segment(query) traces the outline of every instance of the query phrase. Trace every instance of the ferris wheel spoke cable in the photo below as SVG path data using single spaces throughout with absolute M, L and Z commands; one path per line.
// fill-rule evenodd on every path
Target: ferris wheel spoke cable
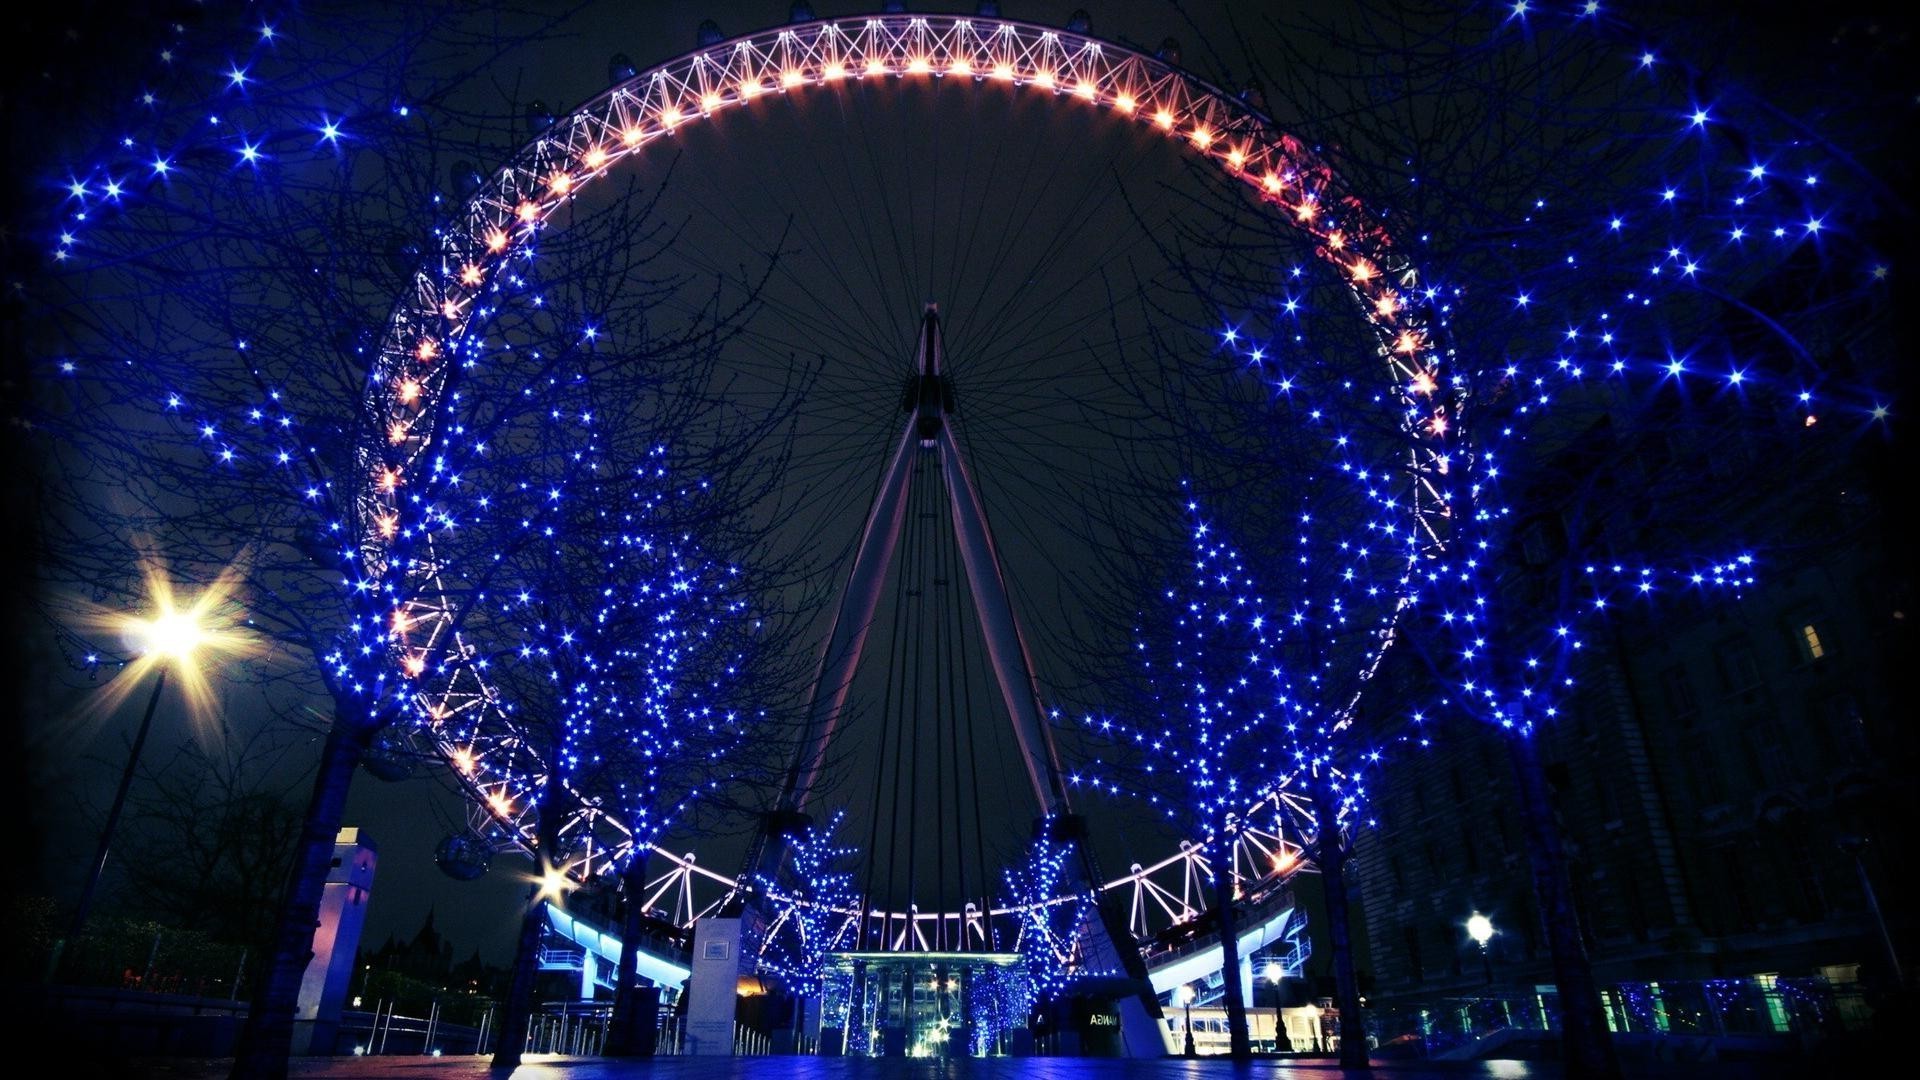
M 935 871 L 934 912 L 946 911 L 946 861 L 942 848 L 947 837 L 945 826 L 945 757 L 942 739 L 942 699 L 944 660 L 943 644 L 948 595 L 945 568 L 948 529 L 943 528 L 938 509 L 934 508 L 930 516 L 930 526 L 935 532 L 930 587 L 923 599 L 934 604 L 931 621 L 923 610 L 920 622 L 932 626 L 932 663 L 933 695 L 932 700 L 934 765 L 933 770 L 933 799 L 934 813 L 933 848 Z M 936 921 L 933 948 L 941 951 L 944 919 Z
M 994 278 L 1022 283 L 1043 279 L 1069 254 L 1093 265 L 1103 265 L 1120 248 L 1134 247 L 1145 242 L 1136 230 L 1111 230 L 1104 246 L 1091 257 L 1081 256 L 1072 242 L 1079 239 L 1111 203 L 1121 188 L 1117 176 L 1111 185 L 1095 185 L 1100 194 L 1092 198 L 1082 197 L 1073 212 L 1054 230 L 1050 243 L 1036 245 L 1022 242 L 1017 250 L 1037 249 L 1023 272 L 1006 279 L 997 273 Z M 1050 305 L 1037 305 L 1023 320 L 1010 317 L 1010 309 L 1025 297 L 1027 290 L 1017 285 L 1008 289 L 997 307 L 977 314 L 985 326 L 990 328 L 983 340 L 969 343 L 971 357 L 994 356 L 1006 337 L 1049 313 Z M 1010 257 L 1015 239 L 1028 240 L 1033 216 L 1040 210 L 1040 200 L 1031 200 L 1021 221 L 1008 225 L 1000 251 Z M 1047 177 L 1048 188 L 1058 183 L 1065 156 L 1057 156 Z

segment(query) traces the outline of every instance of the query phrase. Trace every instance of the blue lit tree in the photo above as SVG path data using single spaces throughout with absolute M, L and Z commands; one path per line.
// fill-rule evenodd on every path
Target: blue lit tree
M 324 746 L 275 937 L 235 1069 L 250 1077 L 284 1072 L 295 997 L 311 951 L 311 929 L 353 771 L 375 738 L 396 725 L 433 731 L 442 720 L 419 710 L 420 691 L 460 658 L 450 645 L 485 624 L 511 570 L 527 576 L 595 479 L 596 455 L 640 461 L 640 446 L 674 445 L 686 477 L 713 466 L 685 425 L 714 431 L 701 395 L 664 393 L 683 379 L 696 381 L 745 301 L 713 295 L 687 305 L 699 313 L 677 326 L 656 310 L 687 283 L 649 278 L 648 261 L 665 235 L 639 213 L 579 212 L 520 252 L 490 284 L 485 305 L 456 344 L 431 424 L 437 449 L 419 472 L 401 473 L 383 449 L 409 438 L 405 425 L 362 411 L 381 327 L 477 175 L 470 162 L 501 159 L 527 136 L 516 105 L 480 108 L 449 93 L 547 20 L 511 12 L 477 34 L 431 10 L 259 22 L 255 12 L 156 45 L 154 82 L 131 97 L 134 119 L 110 118 L 111 138 L 40 174 L 65 196 L 57 212 L 21 227 L 50 257 L 20 292 L 36 389 L 17 434 L 46 482 L 45 586 L 118 605 L 137 589 L 130 553 L 136 537 L 178 578 L 208 580 L 245 552 L 247 613 L 274 660 L 249 669 L 270 694 L 320 700 Z M 411 639 L 408 612 L 430 594 L 457 602 L 463 613 L 436 645 Z M 599 438 L 574 408 L 581 386 L 636 407 Z M 390 513 L 364 496 L 376 483 L 398 496 Z
M 779 909 L 758 955 L 761 969 L 778 977 L 798 1001 L 821 998 L 846 999 L 845 987 L 829 987 L 832 974 L 831 953 L 857 944 L 857 927 L 862 909 L 862 897 L 849 866 L 857 859 L 858 849 L 836 843 L 835 836 L 846 814 L 842 809 L 824 825 L 809 824 L 792 840 L 781 879 L 755 878 L 753 888 L 776 900 Z M 796 1011 L 795 1025 L 802 1023 L 804 1011 Z
M 1009 904 L 1018 914 L 1016 949 L 1021 961 L 1016 977 L 999 988 L 1004 997 L 996 1004 L 999 1011 L 1023 1024 L 1034 1004 L 1050 1002 L 1063 992 L 1075 976 L 1103 973 L 1085 971 L 1079 943 L 1081 933 L 1088 921 L 1099 917 L 1094 897 L 1074 891 L 1077 840 L 1060 840 L 1044 834 L 1031 842 L 1024 860 L 1004 871 Z
M 1205 838 L 1215 886 L 1212 913 L 1222 951 L 1222 974 L 1230 1025 L 1245 1039 L 1236 906 L 1254 880 L 1298 867 L 1252 868 L 1253 880 L 1241 882 L 1235 849 L 1253 806 L 1267 798 L 1307 804 L 1307 846 L 1324 880 L 1343 1029 L 1343 1051 L 1359 1064 L 1366 1060 L 1345 895 L 1344 866 L 1366 796 L 1365 772 L 1379 765 L 1381 724 L 1367 723 L 1364 712 L 1382 685 L 1374 682 L 1405 579 L 1410 521 L 1378 510 L 1360 494 L 1379 481 L 1347 450 L 1330 462 L 1296 462 L 1293 474 L 1269 475 L 1264 490 L 1244 492 L 1264 546 L 1255 554 L 1236 545 L 1221 519 L 1187 502 L 1184 543 L 1157 539 L 1138 526 L 1122 535 L 1133 550 L 1124 564 L 1148 568 L 1157 591 L 1136 618 L 1127 670 L 1100 682 L 1125 689 L 1106 712 L 1088 715 L 1085 730 L 1111 746 L 1075 779 L 1096 789 L 1144 798 Z M 1341 523 L 1355 527 L 1351 534 L 1327 528 Z
M 633 591 L 625 601 L 646 617 L 628 633 L 599 631 L 612 648 L 615 666 L 636 665 L 640 679 L 626 678 L 592 692 L 588 711 L 599 718 L 603 798 L 620 809 L 632 835 L 619 867 L 624 904 L 623 941 L 637 944 L 624 950 L 616 976 L 616 1002 L 605 1053 L 611 1056 L 648 1056 L 653 1050 L 651 1002 L 638 985 L 636 948 L 646 931 L 645 892 L 649 855 L 664 833 L 696 810 L 740 810 L 739 795 L 758 791 L 784 754 L 786 729 L 762 703 L 783 693 L 795 675 L 774 631 L 784 621 L 751 601 L 770 563 L 748 570 L 701 556 L 694 533 L 673 533 L 674 520 L 641 518 L 621 530 L 618 547 L 639 550 L 659 566 L 660 578 Z
M 769 652 L 756 647 L 761 621 L 745 595 L 752 575 L 702 553 L 701 531 L 719 540 L 732 515 L 707 503 L 724 497 L 723 488 L 679 481 L 664 449 L 635 445 L 635 458 L 611 452 L 608 444 L 644 436 L 654 425 L 613 425 L 611 437 L 595 436 L 562 458 L 587 465 L 594 478 L 548 500 L 563 508 L 537 526 L 545 539 L 504 560 L 492 608 L 467 621 L 470 638 L 498 643 L 488 665 L 504 712 L 516 720 L 515 749 L 529 754 L 528 806 L 493 806 L 504 817 L 534 815 L 543 876 L 597 872 L 555 830 L 581 805 L 616 810 L 631 834 L 625 851 L 615 854 L 628 912 L 616 994 L 622 1053 L 650 1051 L 635 989 L 635 956 L 644 929 L 643 895 L 648 851 L 697 799 L 723 796 L 723 785 L 742 782 L 752 765 L 739 753 L 750 738 L 764 749 L 779 743 L 768 716 L 752 704 Z M 513 985 L 501 1022 L 503 1033 L 523 1030 L 546 901 L 558 902 L 561 888 L 555 880 L 535 896 L 524 914 Z M 495 1061 L 504 1066 L 518 1059 L 519 1039 L 502 1039 Z M 589 408 L 579 413 L 610 421 L 609 410 Z
M 1338 174 L 1396 253 L 1398 298 L 1424 325 L 1436 350 L 1430 365 L 1389 385 L 1374 330 L 1355 314 L 1349 288 L 1289 232 L 1239 199 L 1221 198 L 1186 238 L 1190 286 L 1215 300 L 1227 323 L 1228 360 L 1200 374 L 1254 384 L 1279 424 L 1323 430 L 1329 450 L 1357 446 L 1387 469 L 1379 498 L 1418 498 L 1422 530 L 1386 660 L 1435 696 L 1425 720 L 1463 716 L 1500 734 L 1511 753 L 1517 802 L 1556 978 L 1570 1069 L 1579 1076 L 1616 1074 L 1543 767 L 1541 739 L 1569 709 L 1593 642 L 1605 643 L 1615 613 L 1734 594 L 1755 583 L 1755 565 L 1790 562 L 1822 542 L 1817 522 L 1861 522 L 1835 503 L 1861 447 L 1885 436 L 1892 339 L 1886 331 L 1888 221 L 1912 216 L 1851 152 L 1719 71 L 1710 78 L 1596 4 L 1377 8 L 1281 38 L 1290 42 L 1341 39 L 1342 49 L 1274 54 L 1251 66 L 1277 102 L 1303 111 L 1296 130 L 1324 142 Z M 1814 499 L 1781 516 L 1734 514 L 1728 495 L 1768 484 L 1770 470 L 1790 461 Z M 1292 454 L 1216 438 L 1245 469 L 1287 484 Z M 1338 517 L 1319 526 L 1359 541 Z M 1887 132 L 1856 123 L 1851 133 L 1872 140 Z

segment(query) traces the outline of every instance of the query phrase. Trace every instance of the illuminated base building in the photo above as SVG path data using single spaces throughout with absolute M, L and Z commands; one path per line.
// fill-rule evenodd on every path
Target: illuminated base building
M 1894 698 L 1898 665 L 1912 662 L 1915 618 L 1909 556 L 1894 546 L 1890 507 L 1901 471 L 1882 429 L 1827 416 L 1836 462 L 1756 460 L 1739 433 L 1683 428 L 1626 435 L 1595 425 L 1554 471 L 1581 500 L 1518 531 L 1504 603 L 1550 612 L 1568 560 L 1596 551 L 1700 551 L 1763 539 L 1755 586 L 1733 596 L 1668 597 L 1587 625 L 1579 688 L 1541 745 L 1590 956 L 1618 1030 L 1787 1032 L 1805 1027 L 1809 995 L 1824 1026 L 1859 1027 L 1891 977 L 1890 949 L 1909 945 L 1912 907 L 1900 869 L 1916 822 L 1912 710 Z M 1552 1006 L 1533 992 L 1554 982 L 1533 898 L 1517 789 L 1501 737 L 1461 722 L 1438 728 L 1428 751 L 1403 750 L 1375 786 L 1378 827 L 1356 843 L 1357 905 L 1368 929 L 1371 1003 L 1384 1019 L 1398 1010 L 1459 1017 L 1475 998 L 1509 998 L 1474 1027 L 1533 1021 Z M 1494 924 L 1484 955 L 1465 927 L 1476 911 Z

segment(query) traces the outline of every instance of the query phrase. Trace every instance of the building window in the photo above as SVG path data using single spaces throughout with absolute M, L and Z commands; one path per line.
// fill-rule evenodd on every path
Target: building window
M 1753 649 L 1747 641 L 1736 639 L 1724 643 L 1720 646 L 1717 657 L 1723 690 L 1730 695 L 1741 694 L 1757 688 L 1761 681 L 1761 675 Z
M 1686 668 L 1676 665 L 1665 670 L 1662 675 L 1662 684 L 1667 710 L 1671 719 L 1684 727 L 1691 726 L 1698 712 L 1697 700 Z
M 1826 655 L 1826 650 L 1815 624 L 1809 622 L 1801 625 L 1798 632 L 1797 639 L 1802 658 L 1806 662 L 1818 661 Z

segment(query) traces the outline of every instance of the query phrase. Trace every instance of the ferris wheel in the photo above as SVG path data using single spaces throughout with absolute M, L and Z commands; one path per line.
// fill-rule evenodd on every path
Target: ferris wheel
M 476 832 L 531 847 L 540 821 L 531 791 L 550 771 L 485 665 L 465 620 L 453 545 L 405 494 L 407 478 L 431 471 L 444 440 L 449 383 L 478 312 L 497 301 L 496 283 L 576 206 L 615 186 L 608 178 L 690 166 L 689 220 L 712 236 L 763 237 L 782 216 L 801 251 L 787 298 L 768 303 L 774 328 L 745 336 L 743 363 L 771 370 L 802 362 L 795 344 L 829 342 L 837 355 L 865 353 L 878 368 L 823 367 L 809 444 L 787 467 L 865 479 L 817 487 L 840 492 L 818 516 L 857 523 L 897 430 L 899 379 L 911 376 L 923 300 L 937 300 L 950 319 L 945 351 L 971 437 L 966 448 L 1003 541 L 1037 550 L 1048 546 L 1047 517 L 1072 515 L 1072 489 L 1093 484 L 1084 444 L 1048 435 L 1050 481 L 1026 489 L 994 478 L 1036 471 L 1018 432 L 1104 410 L 1082 385 L 1027 366 L 1024 351 L 1087 352 L 1088 328 L 1115 321 L 1113 292 L 1072 259 L 1086 244 L 1126 245 L 1110 231 L 1088 239 L 1087 215 L 1034 215 L 952 198 L 1014 171 L 1043 197 L 1086 197 L 1060 175 L 1058 157 L 977 152 L 1011 123 L 1038 122 L 1088 148 L 1095 175 L 1112 175 L 1145 160 L 1173 170 L 1200 166 L 1243 189 L 1249 204 L 1284 222 L 1353 301 L 1340 317 L 1363 322 L 1375 348 L 1350 364 L 1353 378 L 1375 380 L 1402 413 L 1413 451 L 1394 477 L 1418 551 L 1443 544 L 1445 509 L 1433 478 L 1445 462 L 1444 372 L 1409 262 L 1321 158 L 1275 127 L 1256 105 L 1182 70 L 1173 54 L 1153 55 L 1091 36 L 1083 20 L 1061 29 L 997 18 L 892 14 L 802 22 L 730 40 L 704 40 L 696 50 L 631 76 L 551 124 L 508 161 L 485 173 L 387 325 L 363 407 L 381 438 L 364 448 L 358 544 L 368 566 L 387 566 L 399 534 L 422 536 L 404 568 L 410 598 L 394 616 L 390 660 L 415 705 L 410 731 L 446 761 L 470 799 Z M 1204 837 L 1190 837 L 1164 856 L 1127 860 L 1128 871 L 1097 886 L 1128 900 L 1129 928 L 1142 941 L 1204 912 L 1210 877 L 1226 871 L 1256 896 L 1306 868 L 1312 814 L 1283 778 L 1250 798 L 1231 868 L 1212 865 Z M 978 881 L 923 907 L 903 892 L 861 915 L 888 935 L 925 947 L 989 936 L 998 908 Z M 613 872 L 645 838 L 616 811 L 583 792 L 549 828 L 564 840 L 564 869 L 582 880 Z M 689 925 L 743 886 L 742 880 L 653 844 L 656 874 L 643 903 Z M 902 201 L 838 200 L 826 210 L 796 206 L 881 160 L 930 175 L 927 204 L 914 205 L 915 182 L 876 181 Z M 897 312 L 863 312 L 835 276 L 878 281 L 874 295 L 897 294 Z M 706 179 L 744 170 L 760 194 L 731 201 Z M 1045 602 L 1016 582 L 1006 603 L 1031 628 Z M 1043 692 L 1009 705 L 1016 723 L 1045 728 Z M 1049 807 L 1037 750 L 1015 755 Z M 940 111 L 966 139 L 937 139 L 924 118 Z M 1061 413 L 1028 403 L 1035 383 L 1047 383 Z M 1045 664 L 1026 657 L 1025 680 L 1045 686 Z M 685 258 L 712 259 L 717 246 L 687 242 Z M 1031 223 L 1044 218 L 1074 223 L 1047 235 Z M 964 143 L 961 175 L 946 158 Z M 851 671 L 822 681 L 845 690 Z M 1087 378 L 1107 378 L 1089 358 Z M 868 578 L 877 593 L 885 565 Z

